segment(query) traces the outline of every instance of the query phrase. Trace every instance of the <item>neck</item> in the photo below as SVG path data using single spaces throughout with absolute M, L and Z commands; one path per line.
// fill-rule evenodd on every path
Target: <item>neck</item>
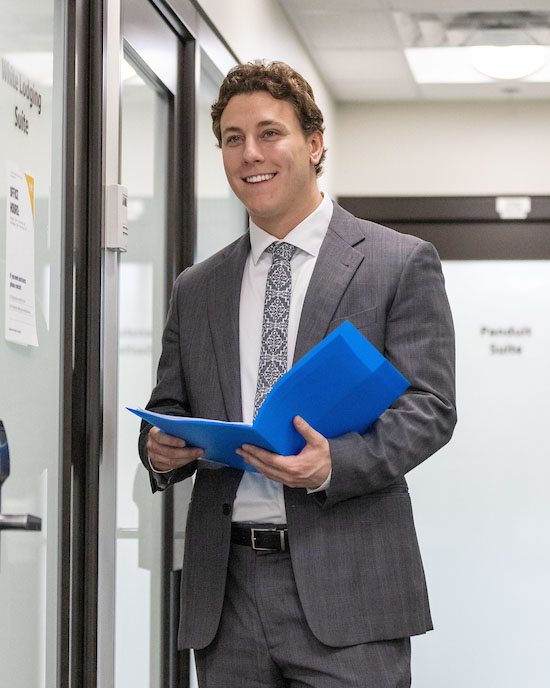
M 284 239 L 291 231 L 316 210 L 322 201 L 323 195 L 317 188 L 308 203 L 300 206 L 300 208 L 296 208 L 287 213 L 282 217 L 266 217 L 250 215 L 253 222 L 259 227 L 279 240 Z

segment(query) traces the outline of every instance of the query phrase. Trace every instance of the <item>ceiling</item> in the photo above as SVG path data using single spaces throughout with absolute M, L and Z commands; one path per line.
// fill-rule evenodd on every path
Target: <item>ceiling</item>
M 550 98 L 550 0 L 423 0 L 278 0 L 302 40 L 334 98 L 340 102 L 451 100 L 480 100 L 543 99 Z M 531 43 L 548 46 L 548 64 L 542 74 L 548 74 L 548 81 L 530 81 L 526 79 L 508 80 L 487 79 L 480 83 L 416 83 L 405 54 L 407 47 L 436 47 L 453 48 L 475 44 L 477 32 L 488 30 L 504 44 L 511 34 L 521 30 Z

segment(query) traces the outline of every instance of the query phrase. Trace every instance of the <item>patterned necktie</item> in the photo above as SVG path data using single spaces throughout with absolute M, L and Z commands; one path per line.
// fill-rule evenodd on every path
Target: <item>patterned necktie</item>
M 276 382 L 287 370 L 288 360 L 288 327 L 291 293 L 291 259 L 297 247 L 285 242 L 274 242 L 265 250 L 272 254 L 272 263 L 267 276 L 265 296 L 258 378 L 254 406 L 254 418 L 266 396 Z

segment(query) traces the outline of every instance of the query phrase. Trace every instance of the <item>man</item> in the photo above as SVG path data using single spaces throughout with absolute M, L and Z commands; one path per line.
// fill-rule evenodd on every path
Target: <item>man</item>
M 455 423 L 453 330 L 439 260 L 431 244 L 355 218 L 321 194 L 316 181 L 325 155 L 322 116 L 306 81 L 284 63 L 240 65 L 229 72 L 211 112 L 229 184 L 250 214 L 250 232 L 211 258 L 184 271 L 176 280 L 165 330 L 157 384 L 147 407 L 164 413 L 250 422 L 274 379 L 345 320 L 349 320 L 410 380 L 410 388 L 363 435 L 352 433 L 328 440 L 297 416 L 294 424 L 307 443 L 299 455 L 282 457 L 246 444 L 239 453 L 259 472 L 245 472 L 199 460 L 203 452 L 144 424 L 139 447 L 155 491 L 196 474 L 187 524 L 179 637 L 180 647 L 194 647 L 201 688 L 280 686 L 398 688 L 410 685 L 410 636 L 426 632 L 432 626 L 405 475 L 449 440 Z M 274 299 L 279 307 L 275 318 L 270 307 Z

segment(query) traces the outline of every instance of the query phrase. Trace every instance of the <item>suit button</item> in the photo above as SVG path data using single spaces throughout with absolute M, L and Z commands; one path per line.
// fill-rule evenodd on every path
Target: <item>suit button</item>
M 222 507 L 222 513 L 227 516 L 228 515 L 231 513 L 231 505 L 228 503 L 224 503 Z

